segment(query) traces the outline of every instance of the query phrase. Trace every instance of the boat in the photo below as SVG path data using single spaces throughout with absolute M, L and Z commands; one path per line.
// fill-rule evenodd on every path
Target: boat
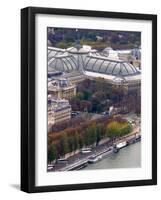
M 94 155 L 88 158 L 88 163 L 92 163 L 90 164 L 95 163 L 102 159 L 102 156 L 101 155 L 97 156 L 98 155 Z
M 127 146 L 127 142 L 126 141 L 122 141 L 124 142 L 121 142 L 117 144 L 115 144 L 113 148 L 113 152 L 116 153 L 122 148 L 126 147 Z
M 90 148 L 84 148 L 81 150 L 81 154 L 82 152 L 83 154 L 92 152 L 92 149 Z
M 117 144 L 116 143 L 116 148 L 120 149 L 126 146 L 127 145 L 126 141 L 122 142 L 121 142 Z

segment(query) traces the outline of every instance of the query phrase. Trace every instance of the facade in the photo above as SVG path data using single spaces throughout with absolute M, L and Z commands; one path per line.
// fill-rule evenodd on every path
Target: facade
M 76 95 L 76 85 L 71 83 L 65 78 L 58 78 L 60 79 L 53 80 L 48 83 L 48 93 L 51 94 L 52 97 L 56 99 L 70 99 Z
M 51 101 L 48 105 L 48 123 L 49 127 L 50 125 L 54 125 L 64 121 L 70 120 L 71 116 L 71 107 L 68 100 L 62 99 L 59 99 L 55 100 L 51 100 Z

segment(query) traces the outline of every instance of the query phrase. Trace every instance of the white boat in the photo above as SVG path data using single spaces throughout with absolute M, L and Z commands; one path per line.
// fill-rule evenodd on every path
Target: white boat
M 122 148 L 128 145 L 126 141 L 122 142 L 121 142 L 117 144 L 113 147 L 113 152 L 116 153 Z
M 81 151 L 81 153 L 86 154 L 84 153 L 89 153 L 93 150 L 90 148 L 83 148 Z
M 116 144 L 116 148 L 119 149 L 120 149 L 126 146 L 127 144 L 127 142 L 126 141 Z

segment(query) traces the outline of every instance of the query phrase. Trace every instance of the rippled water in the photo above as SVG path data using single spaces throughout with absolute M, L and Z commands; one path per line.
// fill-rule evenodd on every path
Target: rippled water
M 93 164 L 89 164 L 87 167 L 82 169 L 83 170 L 101 169 L 119 168 L 132 168 L 141 167 L 141 142 L 137 142 L 137 143 L 131 145 L 125 148 L 121 149 L 118 153 L 114 153 L 105 158 L 98 162 Z

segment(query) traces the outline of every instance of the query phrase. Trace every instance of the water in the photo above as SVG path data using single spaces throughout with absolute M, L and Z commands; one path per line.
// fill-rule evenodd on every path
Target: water
M 138 142 L 122 149 L 117 153 L 112 153 L 112 154 L 105 157 L 100 161 L 96 163 L 92 164 L 90 164 L 86 167 L 81 170 L 85 170 L 106 169 L 123 168 L 134 168 L 141 167 L 141 142 Z

